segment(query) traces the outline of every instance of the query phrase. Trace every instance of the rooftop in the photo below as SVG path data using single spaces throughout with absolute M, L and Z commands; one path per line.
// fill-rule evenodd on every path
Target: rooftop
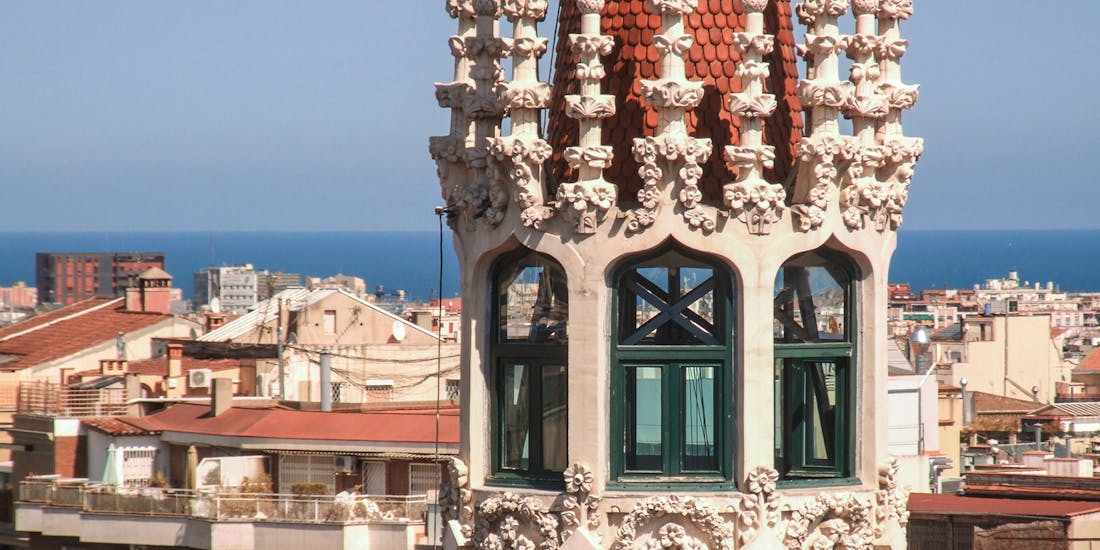
M 909 513 L 914 514 L 958 515 L 979 516 L 1026 516 L 1040 518 L 1067 518 L 1090 513 L 1100 512 L 1100 502 L 1047 500 L 1035 500 L 1015 498 L 995 498 L 969 497 L 945 494 L 934 494 L 912 493 L 909 498 Z
M 147 328 L 173 317 L 166 314 L 126 311 L 124 298 L 92 298 L 0 329 L 0 371 L 16 371 L 68 356 L 90 347 L 114 341 L 120 333 L 128 333 Z

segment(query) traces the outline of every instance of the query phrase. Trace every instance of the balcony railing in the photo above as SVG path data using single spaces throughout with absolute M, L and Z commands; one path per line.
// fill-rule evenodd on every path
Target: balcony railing
M 123 388 L 103 389 L 75 389 L 65 388 L 53 383 L 40 381 L 26 381 L 19 384 L 17 408 L 17 413 L 74 417 L 117 416 L 126 415 L 126 394 Z
M 282 494 L 198 491 L 152 488 L 130 489 L 90 483 L 85 480 L 67 480 L 48 476 L 29 479 L 20 483 L 19 501 L 63 507 L 76 507 L 90 513 L 187 517 L 218 521 L 246 521 L 320 524 L 324 523 L 347 524 L 388 522 L 399 523 L 419 523 L 425 521 L 428 505 L 426 496 L 330 495 L 305 496 Z

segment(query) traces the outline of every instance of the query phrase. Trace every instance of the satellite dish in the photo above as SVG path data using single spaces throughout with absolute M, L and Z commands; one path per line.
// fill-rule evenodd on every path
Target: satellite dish
M 394 321 L 392 329 L 392 334 L 394 339 L 399 342 L 403 341 L 407 335 L 405 325 L 400 321 Z
M 211 298 L 209 303 L 210 311 L 214 313 L 220 313 L 220 302 L 219 298 L 215 297 Z

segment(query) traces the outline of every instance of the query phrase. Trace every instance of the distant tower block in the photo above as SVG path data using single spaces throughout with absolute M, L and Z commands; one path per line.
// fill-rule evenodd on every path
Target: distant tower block
M 449 43 L 455 60 L 452 80 L 436 85 L 438 103 L 451 112 L 450 133 L 430 139 L 463 273 L 462 450 L 442 493 L 448 548 L 675 548 L 818 547 L 842 540 L 851 547 L 904 547 L 906 495 L 887 451 L 886 378 L 888 268 L 922 140 L 903 135 L 901 113 L 917 102 L 917 86 L 902 82 L 900 60 L 908 46 L 899 25 L 913 13 L 911 0 L 641 0 L 562 0 L 557 23 L 545 24 L 546 0 L 447 0 L 447 11 L 459 24 Z M 549 82 L 539 81 L 538 60 L 553 49 L 555 65 Z M 540 33 L 540 25 L 559 29 L 553 40 Z M 852 134 L 844 133 L 839 117 L 852 119 Z M 500 36 L 502 20 L 510 22 L 511 36 Z M 798 75 L 799 54 L 808 74 Z

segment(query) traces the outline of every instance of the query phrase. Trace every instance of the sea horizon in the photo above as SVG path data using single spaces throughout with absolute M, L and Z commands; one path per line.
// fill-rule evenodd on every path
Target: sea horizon
M 192 294 L 193 274 L 205 267 L 250 263 L 256 268 L 320 277 L 339 273 L 363 277 L 371 291 L 381 284 L 388 293 L 403 288 L 410 299 L 424 300 L 438 296 L 439 232 L 434 230 L 263 230 L 95 231 L 0 231 L 0 286 L 9 286 L 19 280 L 34 286 L 34 264 L 36 252 L 164 252 L 167 270 L 187 298 Z M 915 290 L 937 288 L 968 288 L 992 278 L 1002 278 L 1015 268 L 1023 282 L 1047 284 L 1048 280 L 1067 292 L 1100 291 L 1100 229 L 901 229 L 891 265 L 890 283 L 909 283 Z M 444 232 L 444 297 L 458 294 L 458 266 L 449 229 Z

